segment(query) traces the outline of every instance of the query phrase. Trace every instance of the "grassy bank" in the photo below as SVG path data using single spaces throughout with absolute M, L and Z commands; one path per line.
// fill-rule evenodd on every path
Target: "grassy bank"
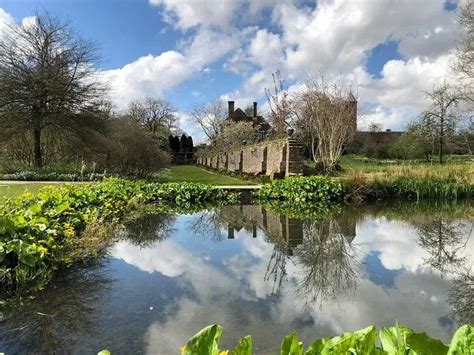
M 16 182 L 12 183 L 11 181 L 0 181 L 0 202 L 4 198 L 11 198 L 22 194 L 27 192 L 32 193 L 37 193 L 42 188 L 48 186 L 55 186 L 63 184 L 47 183 L 32 183 Z
M 341 166 L 343 171 L 338 175 L 343 178 L 350 178 L 356 175 L 370 179 L 387 176 L 398 175 L 404 175 L 430 177 L 458 179 L 469 180 L 471 184 L 474 183 L 474 157 L 469 155 L 461 156 L 451 156 L 447 158 L 446 164 L 440 165 L 439 163 L 433 162 L 402 160 L 378 159 L 368 158 L 355 155 L 346 155 L 341 157 Z
M 68 184 L 64 186 L 46 188 L 35 194 L 25 194 L 13 199 L 7 199 L 0 203 L 0 284 L 2 291 L 42 286 L 57 269 L 91 257 L 96 257 L 109 240 L 111 228 L 115 226 L 130 212 L 147 203 L 154 203 L 158 209 L 161 204 L 167 211 L 175 206 L 181 207 L 191 205 L 195 207 L 202 204 L 235 202 L 236 195 L 208 185 L 191 183 L 173 183 L 161 184 L 138 182 L 119 179 L 111 179 L 101 183 L 89 184 Z
M 155 176 L 159 181 L 170 182 L 190 182 L 207 184 L 212 185 L 249 185 L 254 184 L 253 182 L 209 171 L 194 165 L 176 165 L 169 168 L 160 173 Z

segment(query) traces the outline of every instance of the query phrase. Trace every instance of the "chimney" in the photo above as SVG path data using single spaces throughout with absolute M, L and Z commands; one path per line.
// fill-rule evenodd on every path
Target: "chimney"
M 253 117 L 256 118 L 257 116 L 257 102 L 253 102 Z
M 233 101 L 228 101 L 228 112 L 229 118 L 232 114 L 233 115 L 235 108 L 235 102 Z

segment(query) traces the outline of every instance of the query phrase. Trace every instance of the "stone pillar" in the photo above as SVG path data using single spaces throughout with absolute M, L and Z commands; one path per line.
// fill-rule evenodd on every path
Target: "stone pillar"
M 296 140 L 289 137 L 287 143 L 286 155 L 286 159 L 285 176 L 302 175 L 303 173 L 303 159 L 304 149 L 303 145 Z

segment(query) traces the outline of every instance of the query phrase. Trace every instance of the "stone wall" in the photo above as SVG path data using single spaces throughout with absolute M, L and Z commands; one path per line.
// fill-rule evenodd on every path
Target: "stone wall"
M 272 177 L 282 177 L 303 174 L 303 156 L 304 150 L 302 145 L 294 139 L 288 138 L 266 141 L 256 144 L 242 147 L 240 150 L 229 152 L 224 152 L 211 156 L 197 158 L 197 164 L 206 166 L 215 169 L 233 172 L 241 172 L 252 175 L 266 175 Z

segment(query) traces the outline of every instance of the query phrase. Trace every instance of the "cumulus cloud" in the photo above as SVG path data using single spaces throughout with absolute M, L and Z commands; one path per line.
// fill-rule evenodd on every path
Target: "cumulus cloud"
M 396 2 L 386 1 L 344 1 L 322 0 L 314 8 L 287 1 L 276 2 L 273 8 L 273 22 L 278 28 L 278 32 L 271 32 L 267 29 L 260 29 L 245 50 L 241 51 L 227 63 L 237 72 L 246 63 L 252 63 L 256 68 L 253 73 L 244 66 L 245 81 L 241 88 L 223 96 L 237 96 L 247 100 L 251 95 L 260 97 L 264 94 L 262 88 L 271 84 L 270 72 L 280 69 L 285 77 L 301 80 L 308 71 L 321 71 L 329 75 L 344 75 L 356 77 L 359 88 L 360 103 L 369 103 L 377 109 L 361 116 L 360 127 L 364 127 L 367 121 L 375 120 L 385 128 L 401 128 L 418 114 L 426 105 L 424 92 L 449 75 L 450 64 L 457 34 L 456 13 L 444 10 L 444 0 L 432 0 L 420 1 L 417 6 L 424 11 L 413 11 L 413 1 L 405 0 Z M 388 40 L 395 41 L 403 59 L 389 61 L 384 65 L 380 79 L 371 76 L 364 67 L 372 49 Z
M 233 16 L 236 10 L 239 5 L 239 1 L 209 1 L 203 0 L 191 1 L 169 0 L 150 0 L 150 4 L 164 7 L 164 19 L 175 27 L 184 30 L 200 25 L 211 26 L 215 26 L 223 28 L 227 28 L 231 25 Z
M 212 30 L 205 29 L 197 32 L 191 41 L 183 45 L 182 51 L 168 51 L 156 56 L 150 55 L 144 56 L 120 68 L 102 72 L 102 76 L 109 85 L 112 91 L 112 97 L 119 107 L 123 107 L 131 100 L 142 98 L 148 96 L 162 96 L 166 90 L 171 89 L 198 73 L 206 71 L 209 64 L 220 58 L 231 50 L 234 37 L 238 40 L 239 34 L 235 36 L 223 34 Z
M 0 8 L 0 31 L 1 31 L 11 24 L 14 23 L 13 19 L 4 9 Z

